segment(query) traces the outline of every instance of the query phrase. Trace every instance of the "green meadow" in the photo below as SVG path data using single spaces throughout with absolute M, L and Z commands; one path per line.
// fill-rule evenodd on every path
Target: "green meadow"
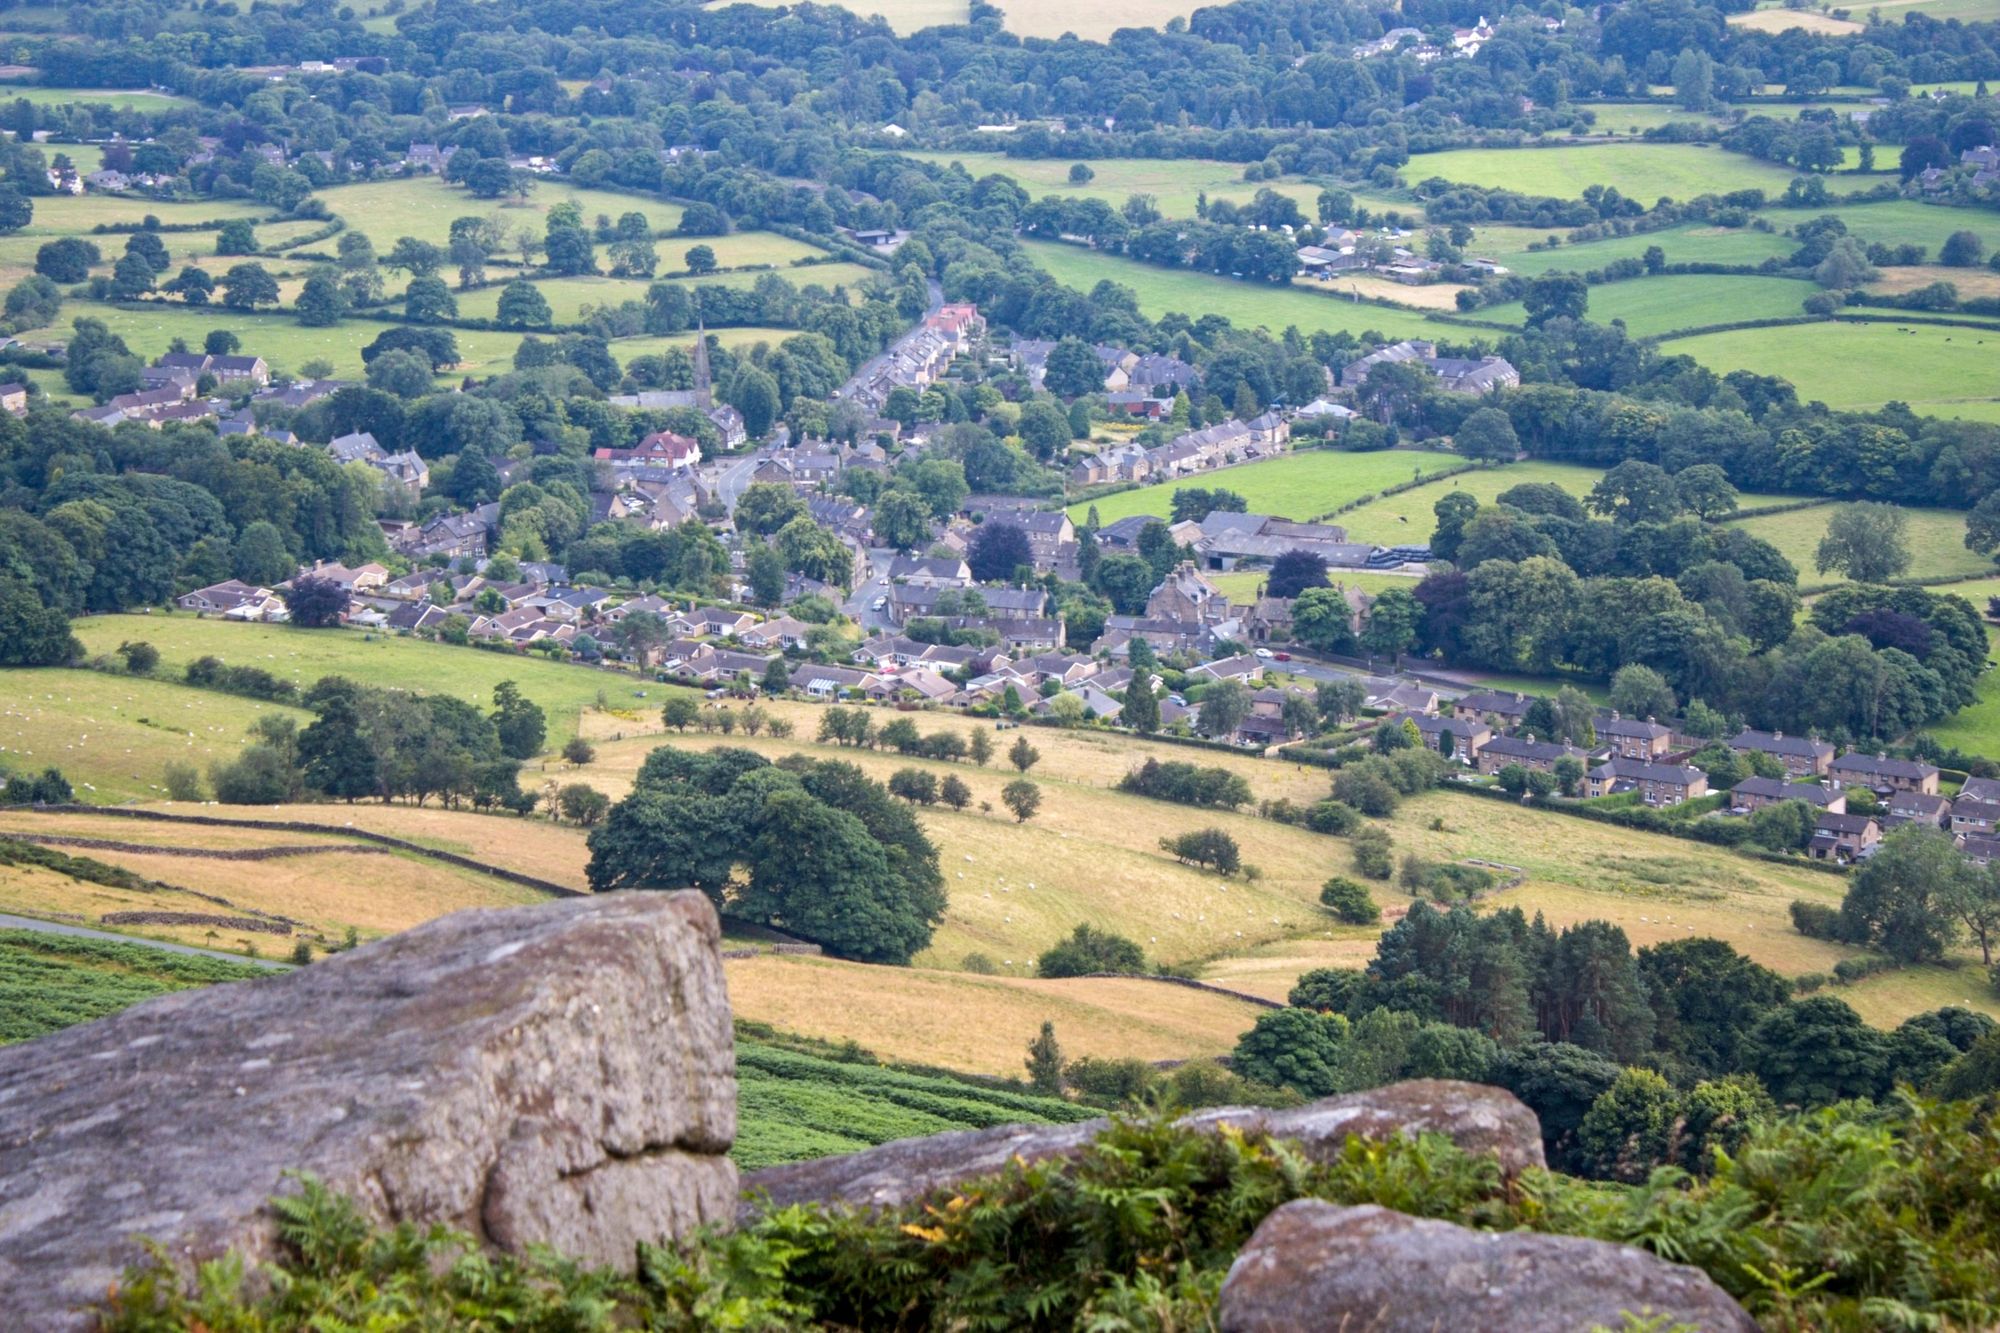
M 167 351 L 176 337 L 198 348 L 209 331 L 225 328 L 238 336 L 246 353 L 260 355 L 276 370 L 294 374 L 308 360 L 322 358 L 332 362 L 336 376 L 359 378 L 364 370 L 360 350 L 390 326 L 376 321 L 351 319 L 329 328 L 307 328 L 285 313 L 247 314 L 217 306 L 191 307 L 176 303 L 150 303 L 125 306 L 89 301 L 65 301 L 56 324 L 29 336 L 64 337 L 76 318 L 95 318 L 124 340 L 136 355 L 147 361 Z M 508 368 L 522 335 L 516 332 L 453 329 L 463 359 L 457 373 L 492 374 Z
M 1320 449 L 1291 453 L 1270 460 L 1219 470 L 1114 494 L 1068 507 L 1072 519 L 1081 521 L 1094 506 L 1103 524 L 1137 514 L 1170 515 L 1174 490 L 1201 487 L 1229 489 L 1245 497 L 1249 511 L 1302 520 L 1315 518 L 1366 495 L 1464 462 L 1456 455 L 1432 451 L 1402 450 L 1356 453 Z
M 1417 312 L 1346 300 L 1300 287 L 1273 287 L 1185 269 L 1168 269 L 1057 242 L 1023 241 L 1034 262 L 1061 283 L 1085 293 L 1104 279 L 1135 290 L 1141 312 L 1153 319 L 1174 311 L 1193 317 L 1211 313 L 1224 316 L 1240 327 L 1264 327 L 1276 333 L 1293 324 L 1303 331 L 1379 332 L 1389 338 L 1464 338 L 1470 334 L 1435 323 Z
M 1152 195 L 1166 217 L 1195 218 L 1198 196 L 1247 204 L 1261 188 L 1269 188 L 1298 202 L 1308 219 L 1315 218 L 1320 186 L 1294 177 L 1254 183 L 1243 180 L 1243 164 L 1200 159 L 1110 159 L 1087 161 L 1095 177 L 1086 183 L 1072 183 L 1069 178 L 1072 158 L 1012 158 L 997 152 L 910 152 L 902 155 L 942 166 L 958 163 L 975 178 L 997 173 L 1015 181 L 1033 198 L 1054 195 L 1067 198 L 1091 198 L 1120 207 L 1132 194 Z M 1408 204 L 1394 205 L 1415 216 L 1421 211 Z
M 1712 333 L 1667 341 L 1660 346 L 1667 354 L 1687 354 L 1720 373 L 1739 368 L 1783 377 L 1795 385 L 1802 401 L 1822 401 L 1835 408 L 1864 409 L 1900 400 L 1920 412 L 1949 416 L 1965 411 L 1984 412 L 2000 397 L 2000 330 L 1913 323 L 1821 321 L 1803 324 Z
M 1489 253 L 1514 272 L 1530 276 L 1553 271 L 1590 272 L 1622 259 L 1641 259 L 1649 247 L 1658 246 L 1671 264 L 1706 263 L 1755 266 L 1770 258 L 1785 258 L 1796 250 L 1797 244 L 1782 236 L 1749 228 L 1726 228 L 1690 225 L 1532 251 L 1499 249 L 1481 243 L 1485 232 L 1477 228 L 1471 251 L 1482 256 Z
M 464 216 L 497 217 L 512 232 L 527 228 L 540 237 L 548 211 L 559 203 L 577 202 L 588 224 L 604 213 L 614 219 L 629 211 L 643 213 L 656 233 L 668 233 L 680 223 L 681 211 L 677 205 L 612 191 L 581 188 L 553 178 L 537 178 L 525 203 L 480 199 L 431 175 L 328 187 L 315 195 L 351 227 L 366 233 L 380 251 L 386 252 L 400 236 L 409 236 L 443 246 L 448 240 L 451 220 Z
M 1965 513 L 1955 510 L 1901 507 L 1907 519 L 1907 539 L 1912 561 L 1904 577 L 1919 579 L 1973 578 L 1992 571 L 1993 561 L 1964 547 Z M 1831 502 L 1812 508 L 1743 519 L 1732 524 L 1774 545 L 1799 570 L 1801 587 L 1810 588 L 1840 582 L 1837 576 L 1819 574 L 1813 565 L 1818 545 L 1837 504 Z
M 1821 288 L 1807 280 L 1781 277 L 1690 274 L 1638 278 L 1590 287 L 1587 318 L 1605 325 L 1621 319 L 1632 337 L 1653 337 L 1676 330 L 1745 320 L 1803 315 L 1802 302 Z M 1520 302 L 1482 308 L 1480 318 L 1519 324 L 1526 316 Z
M 1566 199 L 1579 197 L 1590 185 L 1604 185 L 1649 205 L 1662 196 L 1682 200 L 1754 187 L 1780 193 L 1796 173 L 1784 167 L 1707 145 L 1638 143 L 1590 144 L 1513 149 L 1499 148 L 1461 149 L 1413 156 L 1400 172 L 1411 183 L 1432 177 L 1479 186 Z
M 210 654 L 232 665 L 258 666 L 307 689 L 324 675 L 339 675 L 380 687 L 448 691 L 473 702 L 490 706 L 493 689 L 501 680 L 512 680 L 548 714 L 550 746 L 557 746 L 576 731 L 578 715 L 602 696 L 610 710 L 650 709 L 673 689 L 623 673 L 549 661 L 539 656 L 491 652 L 357 630 L 301 630 L 290 626 L 244 624 L 177 614 L 89 616 L 76 622 L 75 631 L 92 654 L 109 653 L 125 640 L 148 641 L 161 652 L 160 676 L 176 677 L 193 659 Z M 84 680 L 121 678 L 83 675 Z

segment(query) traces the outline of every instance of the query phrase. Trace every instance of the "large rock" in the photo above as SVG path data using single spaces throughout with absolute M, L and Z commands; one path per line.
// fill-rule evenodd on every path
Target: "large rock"
M 1480 1232 L 1439 1221 L 1417 1219 L 1376 1206 L 1344 1207 L 1313 1199 L 1287 1204 L 1268 1215 L 1236 1259 L 1221 1291 L 1219 1314 L 1222 1333 L 1438 1333 L 1514 1333 L 1525 1328 L 1560 1333 L 1627 1327 L 1624 1315 L 1663 1319 L 1664 1326 L 1713 1333 L 1754 1333 L 1756 1324 L 1733 1299 L 1697 1269 L 1671 1264 L 1635 1248 L 1580 1238 L 1519 1232 Z
M 0 1050 L 0 1302 L 9 1328 L 72 1329 L 141 1250 L 132 1238 L 149 1235 L 187 1264 L 236 1248 L 257 1259 L 273 1252 L 268 1197 L 288 1189 L 282 1173 L 300 1168 L 356 1199 L 374 1219 L 449 1223 L 502 1250 L 544 1241 L 585 1261 L 631 1267 L 635 1244 L 733 1216 L 737 1199 L 733 1046 L 715 915 L 702 895 L 634 893 L 505 910 L 463 912 L 288 975 L 171 995 L 38 1041 Z
M 1444 1134 L 1468 1152 L 1497 1156 L 1507 1175 L 1545 1164 L 1539 1124 L 1535 1114 L 1507 1091 L 1482 1085 L 1440 1080 L 1418 1080 L 1326 1099 L 1288 1110 L 1233 1108 L 1209 1110 L 1186 1117 L 1181 1123 L 1203 1129 L 1229 1125 L 1299 1142 L 1308 1155 L 1322 1160 L 1340 1151 L 1350 1135 L 1372 1139 L 1429 1131 Z M 1016 1157 L 1029 1161 L 1078 1155 L 1109 1123 L 1101 1119 L 1060 1126 L 1013 1125 L 903 1140 L 853 1154 L 765 1168 L 745 1177 L 746 1214 L 802 1202 L 834 1202 L 857 1206 L 898 1206 L 965 1179 L 998 1171 Z

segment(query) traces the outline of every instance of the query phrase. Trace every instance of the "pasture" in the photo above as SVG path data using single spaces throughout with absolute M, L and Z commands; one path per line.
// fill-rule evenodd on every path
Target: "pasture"
M 500 653 L 353 630 L 303 630 L 281 625 L 242 624 L 175 614 L 93 616 L 75 621 L 74 629 L 91 653 L 109 653 L 123 640 L 145 640 L 160 650 L 162 676 L 176 676 L 195 658 L 211 654 L 233 665 L 259 666 L 306 689 L 323 676 L 336 674 L 382 688 L 444 690 L 488 708 L 497 683 L 511 679 L 548 714 L 548 743 L 555 748 L 576 731 L 581 711 L 598 706 L 600 694 L 608 710 L 654 709 L 674 688 L 613 671 L 553 662 L 539 656 Z
M 1931 264 L 1883 268 L 1877 281 L 1869 284 L 1867 290 L 1873 293 L 1901 294 L 1939 282 L 1951 283 L 1963 299 L 2000 297 L 2000 272 L 1987 268 L 1962 268 Z
M 1081 521 L 1094 506 L 1105 525 L 1129 515 L 1150 514 L 1164 518 L 1170 514 L 1175 489 L 1222 487 L 1244 496 L 1251 511 L 1301 520 L 1315 518 L 1367 494 L 1465 462 L 1455 455 L 1435 451 L 1397 450 L 1357 453 L 1321 449 L 1291 453 L 1274 459 L 1209 472 L 1105 496 L 1098 500 L 1069 506 L 1072 521 Z
M 26 101 L 38 107 L 73 105 L 124 111 L 155 113 L 193 105 L 189 99 L 154 89 L 124 89 L 70 88 L 35 85 L 0 85 L 0 102 Z
M 140 224 L 147 216 L 157 217 L 162 223 L 184 225 L 242 218 L 261 219 L 272 216 L 270 208 L 246 199 L 210 199 L 188 202 L 154 200 L 135 197 L 89 194 L 78 196 L 60 194 L 33 197 L 33 220 L 16 235 L 46 238 L 69 235 L 89 235 L 97 225 Z M 97 240 L 101 249 L 107 244 L 122 248 L 123 236 L 113 236 Z M 170 249 L 174 246 L 173 233 L 163 237 Z
M 1834 320 L 1775 327 L 1716 332 L 1671 340 L 1660 345 L 1667 355 L 1684 353 L 1721 374 L 1739 368 L 1783 377 L 1794 384 L 1802 401 L 1822 401 L 1837 409 L 1865 409 L 1900 400 L 1919 412 L 1950 416 L 1952 406 L 2000 400 L 2000 331 L 1917 323 L 1855 322 Z
M 1924 579 L 1971 578 L 1992 571 L 1992 560 L 1964 548 L 1965 515 L 1962 511 L 1903 507 L 1908 523 L 1907 534 L 1912 563 L 1905 577 Z M 1803 587 L 1836 583 L 1839 578 L 1815 572 L 1814 555 L 1836 505 L 1831 502 L 1812 508 L 1739 520 L 1732 524 L 1776 546 L 1800 572 Z
M 143 1000 L 174 991 L 264 975 L 264 970 L 245 963 L 177 954 L 140 945 L 60 936 L 25 930 L 0 931 L 0 1044 L 33 1039 L 75 1024 L 102 1017 Z M 19 871 L 22 875 L 51 876 L 51 871 Z
M 1729 15 L 1727 22 L 1750 31 L 1772 34 L 1794 31 L 1801 31 L 1818 36 L 1847 36 L 1864 30 L 1864 24 L 1802 9 L 1773 8 Z
M 557 204 L 574 201 L 580 206 L 587 226 L 601 214 L 614 218 L 635 211 L 645 215 L 656 234 L 670 233 L 680 222 L 680 207 L 635 195 L 578 187 L 554 178 L 537 178 L 526 203 L 480 199 L 431 175 L 421 176 L 333 186 L 317 192 L 316 197 L 350 226 L 367 234 L 379 252 L 386 253 L 399 237 L 408 236 L 440 245 L 448 243 L 450 222 L 461 216 L 498 217 L 512 233 L 526 227 L 539 237 L 549 210 Z
M 1586 187 L 1601 184 L 1648 205 L 1663 197 L 1684 200 L 1698 196 L 1754 188 L 1780 193 L 1795 174 L 1788 168 L 1707 145 L 1638 143 L 1590 144 L 1514 149 L 1501 148 L 1459 149 L 1413 156 L 1400 173 L 1412 183 L 1435 176 L 1455 182 L 1565 199 L 1580 197 Z
M 929 27 L 964 24 L 969 20 L 969 0 L 856 0 L 849 8 L 858 16 L 882 18 L 900 35 L 907 35 Z M 748 3 L 771 7 L 781 4 L 781 0 L 722 0 L 711 7 L 719 8 L 728 3 Z
M 1023 241 L 1023 247 L 1036 264 L 1060 282 L 1086 294 L 1100 281 L 1108 280 L 1135 291 L 1141 312 L 1153 320 L 1172 311 L 1194 317 L 1217 313 L 1241 328 L 1263 327 L 1275 333 L 1293 325 L 1307 333 L 1317 331 L 1383 334 L 1386 340 L 1405 338 L 1451 338 L 1455 331 L 1413 311 L 1358 302 L 1297 286 L 1276 287 L 1185 269 L 1168 269 L 1059 242 Z
M 1802 301 L 1822 289 L 1809 280 L 1758 275 L 1677 274 L 1638 278 L 1590 286 L 1587 319 L 1604 324 L 1622 321 L 1633 338 L 1655 337 L 1679 330 L 1746 320 L 1803 315 Z M 1478 317 L 1508 323 L 1522 323 L 1526 316 L 1523 306 L 1518 302 L 1482 308 Z
M 2000 758 L 2000 671 L 1989 667 L 1976 684 L 1977 699 L 1973 704 L 1926 730 L 1942 742 L 1979 755 Z M 1937 590 L 1965 595 L 1981 613 L 1985 614 L 1987 598 L 2000 594 L 2000 580 L 1987 580 L 1977 584 L 1957 585 Z M 1988 624 L 1989 663 L 2000 662 L 2000 630 Z
M 1647 249 L 1657 245 L 1671 264 L 1698 263 L 1757 265 L 1769 258 L 1787 258 L 1798 246 L 1783 236 L 1753 229 L 1685 225 L 1666 229 L 1532 251 L 1498 248 L 1483 239 L 1489 229 L 1476 229 L 1472 251 L 1482 255 L 1490 254 L 1510 269 L 1529 277 L 1552 271 L 1588 272 L 1622 259 L 1642 259 Z
M 1962 229 L 1985 233 L 1989 245 L 2000 242 L 2000 227 L 1991 213 L 1913 200 L 1892 200 L 1838 206 L 1824 210 L 1840 217 L 1851 233 L 1863 240 L 1891 245 L 1923 245 L 1934 256 L 1951 233 Z
M 725 962 L 732 1011 L 737 1017 L 828 1042 L 853 1041 L 886 1059 L 937 1064 L 968 1073 L 1019 1078 L 1026 1047 L 1044 1021 L 1052 1021 L 1068 1057 L 1175 1059 L 1226 1054 L 1261 1011 L 1248 1002 L 1140 978 L 1042 980 L 915 968 L 894 970 L 827 959 L 767 956 Z
M 209 331 L 225 328 L 240 337 L 245 352 L 262 356 L 276 373 L 295 373 L 308 359 L 330 360 L 336 376 L 359 380 L 365 370 L 360 351 L 390 326 L 376 321 L 348 319 L 330 328 L 301 327 L 291 315 L 279 312 L 248 314 L 214 305 L 202 307 L 163 302 L 123 306 L 87 301 L 64 301 L 57 323 L 35 333 L 52 338 L 66 337 L 75 318 L 98 318 L 144 361 L 167 352 L 176 337 L 198 348 Z M 522 336 L 521 332 L 454 329 L 462 360 L 454 374 L 494 374 L 508 369 Z
M 870 1062 L 828 1058 L 751 1040 L 740 1030 L 736 1044 L 737 1134 L 730 1155 L 742 1169 L 850 1152 L 898 1139 L 1002 1124 L 1068 1122 L 1089 1118 L 1095 1112 L 1077 1104 L 940 1076 L 884 1067 Z
M 394 933 L 448 913 L 470 908 L 525 905 L 548 900 L 544 893 L 450 865 L 352 840 L 280 830 L 190 829 L 183 826 L 115 818 L 0 811 L 0 833 L 49 835 L 116 843 L 120 846 L 74 845 L 55 849 L 119 867 L 163 887 L 136 890 L 55 876 L 32 877 L 0 870 L 0 911 L 47 919 L 82 916 L 87 925 L 227 951 L 283 955 L 302 937 L 318 948 L 340 944 L 351 927 L 363 939 Z M 291 933 L 279 934 L 212 924 L 122 924 L 101 921 L 106 914 L 138 911 L 277 918 L 294 924 Z M 283 848 L 292 854 L 253 860 L 186 854 L 191 849 L 221 852 Z M 319 807 L 316 822 L 338 822 L 333 807 Z
M 164 798 L 163 772 L 169 761 L 191 764 L 205 772 L 212 764 L 234 758 L 244 744 L 246 729 L 259 717 L 272 712 L 309 722 L 302 710 L 195 689 L 166 681 L 64 669 L 17 669 L 0 672 L 0 768 L 16 772 L 37 772 L 51 765 L 64 771 L 81 801 L 104 804 Z M 99 651 L 111 652 L 123 638 L 140 638 L 149 625 L 110 632 L 99 641 Z
M 1087 161 L 1095 176 L 1088 182 L 1072 183 L 1068 177 L 1073 158 L 1014 158 L 995 152 L 913 152 L 902 155 L 942 166 L 959 164 L 975 178 L 996 174 L 1011 178 L 1035 199 L 1050 195 L 1067 198 L 1098 199 L 1118 208 L 1133 194 L 1151 195 L 1164 216 L 1175 218 L 1195 218 L 1199 196 L 1247 204 L 1260 189 L 1268 188 L 1296 201 L 1309 220 L 1315 218 L 1320 186 L 1294 177 L 1255 183 L 1243 179 L 1244 164 L 1196 158 L 1180 159 L 1117 158 Z M 1407 204 L 1400 206 L 1416 217 L 1421 212 Z
M 1598 469 L 1577 465 L 1528 460 L 1456 474 L 1392 496 L 1383 497 L 1330 520 L 1344 526 L 1352 540 L 1387 545 L 1426 543 L 1435 529 L 1434 506 L 1443 496 L 1456 492 L 1472 495 L 1483 505 L 1491 504 L 1500 493 L 1527 482 L 1555 484 L 1580 497 L 1588 493 L 1602 474 Z
M 1240 570 L 1223 573 L 1211 573 L 1206 576 L 1234 605 L 1246 605 L 1253 602 L 1261 595 L 1268 576 L 1268 570 Z M 1375 594 L 1391 588 L 1413 589 L 1420 580 L 1418 576 L 1345 569 L 1330 572 L 1331 582 Z

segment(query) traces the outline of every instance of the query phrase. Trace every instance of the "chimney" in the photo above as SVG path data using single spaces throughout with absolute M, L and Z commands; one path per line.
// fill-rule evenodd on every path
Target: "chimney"
M 1781 741 L 1783 738 L 1783 734 L 1781 730 L 1777 730 L 1773 732 L 1773 737 L 1774 741 Z

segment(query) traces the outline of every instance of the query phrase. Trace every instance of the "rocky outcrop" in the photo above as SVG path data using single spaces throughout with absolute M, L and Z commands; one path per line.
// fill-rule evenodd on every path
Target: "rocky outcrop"
M 1209 1110 L 1186 1117 L 1182 1123 L 1211 1130 L 1225 1124 L 1298 1142 L 1310 1157 L 1325 1158 L 1339 1152 L 1350 1135 L 1376 1139 L 1428 1131 L 1446 1135 L 1468 1152 L 1497 1156 L 1507 1174 L 1545 1164 L 1539 1124 L 1534 1114 L 1507 1091 L 1482 1085 L 1438 1080 L 1417 1080 L 1332 1098 L 1287 1110 L 1236 1108 Z M 745 1177 L 746 1214 L 802 1202 L 832 1202 L 860 1206 L 897 1206 L 963 1180 L 997 1171 L 1017 1157 L 1029 1161 L 1079 1155 L 1108 1124 L 1102 1119 L 1061 1126 L 1016 1125 L 903 1140 L 853 1154 L 761 1169 Z
M 142 1253 L 134 1237 L 155 1237 L 180 1264 L 239 1249 L 254 1261 L 272 1253 L 269 1197 L 286 1189 L 285 1171 L 310 1172 L 381 1220 L 443 1221 L 505 1250 L 543 1241 L 585 1262 L 631 1267 L 635 1244 L 734 1215 L 737 1196 L 732 1034 L 712 908 L 700 894 L 630 893 L 522 908 L 461 913 L 283 976 L 174 994 L 0 1054 L 0 1303 L 7 1326 L 40 1331 L 85 1327 L 83 1311 Z
M 1287 1204 L 1268 1215 L 1235 1260 L 1221 1292 L 1219 1314 L 1222 1333 L 1437 1333 L 1509 1333 L 1528 1328 L 1556 1333 L 1626 1328 L 1628 1313 L 1642 1326 L 1698 1330 L 1702 1333 L 1753 1333 L 1757 1326 L 1735 1301 L 1698 1270 L 1666 1262 L 1635 1248 L 1566 1236 L 1475 1231 L 1444 1222 L 1418 1219 L 1375 1206 L 1343 1207 L 1313 1199 Z

